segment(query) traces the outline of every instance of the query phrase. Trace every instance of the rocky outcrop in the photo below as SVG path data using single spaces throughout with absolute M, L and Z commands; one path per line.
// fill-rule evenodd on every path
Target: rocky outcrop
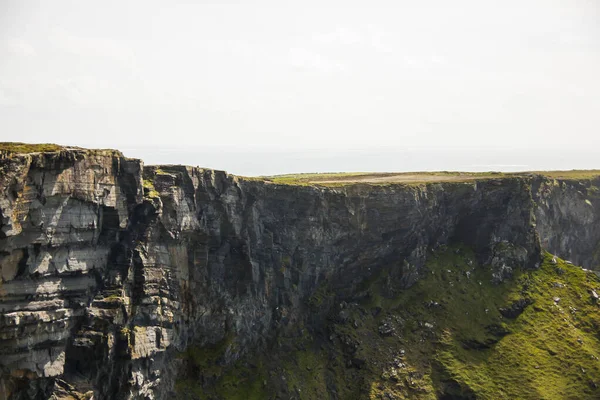
M 574 261 L 591 259 L 586 246 L 574 247 L 571 241 L 556 241 L 565 219 L 589 229 L 589 236 L 574 236 L 592 240 L 595 234 L 586 210 L 579 214 L 567 209 L 577 196 L 570 189 L 539 178 L 509 177 L 466 183 L 432 183 L 424 185 L 355 185 L 329 188 L 283 185 L 229 175 L 225 172 L 180 166 L 144 167 L 139 160 L 126 159 L 119 152 L 69 150 L 50 153 L 4 154 L 0 162 L 0 215 L 2 223 L 0 237 L 0 332 L 1 372 L 0 397 L 20 399 L 39 398 L 151 399 L 167 398 L 184 363 L 178 355 L 192 345 L 198 347 L 227 342 L 223 364 L 230 364 L 246 353 L 262 347 L 278 331 L 286 330 L 312 314 L 306 300 L 325 283 L 341 299 L 350 300 L 362 296 L 361 284 L 385 268 L 400 289 L 410 287 L 419 277 L 428 254 L 434 249 L 456 242 L 470 245 L 482 262 L 493 267 L 496 284 L 509 277 L 514 268 L 536 268 L 540 258 L 540 239 L 569 247 Z

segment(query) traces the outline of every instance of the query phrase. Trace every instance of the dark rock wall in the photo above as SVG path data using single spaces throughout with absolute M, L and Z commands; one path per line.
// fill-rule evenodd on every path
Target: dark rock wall
M 507 278 L 514 267 L 535 268 L 540 256 L 540 236 L 553 246 L 569 246 L 574 261 L 591 259 L 587 247 L 556 238 L 572 234 L 566 228 L 584 229 L 576 238 L 598 242 L 596 224 L 586 208 L 581 215 L 570 210 L 573 195 L 569 187 L 536 178 L 503 178 L 467 183 L 441 183 L 416 186 L 388 185 L 357 185 L 335 188 L 279 185 L 235 177 L 219 171 L 178 166 L 146 167 L 117 153 L 74 151 L 13 156 L 0 159 L 0 258 L 1 273 L 0 296 L 0 398 L 48 398 L 51 394 L 94 399 L 167 398 L 183 362 L 177 355 L 188 347 L 230 341 L 224 362 L 229 363 L 265 344 L 274 332 L 290 327 L 307 316 L 307 299 L 324 283 L 335 290 L 340 299 L 351 299 L 361 295 L 361 283 L 385 267 L 405 289 L 417 280 L 429 250 L 455 241 L 474 247 L 481 260 L 495 269 L 495 280 Z
M 558 180 L 535 178 L 533 186 L 533 196 L 537 205 L 536 209 L 537 229 L 539 233 L 542 246 L 550 252 L 558 255 L 562 258 L 589 269 L 600 269 L 600 178 L 584 180 Z

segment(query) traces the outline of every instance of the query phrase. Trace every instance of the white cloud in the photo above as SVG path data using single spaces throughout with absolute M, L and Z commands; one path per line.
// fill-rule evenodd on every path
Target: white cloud
M 0 47 L 10 54 L 15 55 L 27 57 L 32 57 L 36 55 L 36 51 L 34 47 L 28 42 L 20 38 L 8 38 L 0 42 Z
M 81 76 L 77 77 L 72 77 L 64 79 L 58 79 L 54 87 L 50 91 L 50 95 L 65 98 L 72 103 L 79 105 L 83 105 L 88 103 L 104 89 L 100 84 L 96 78 L 89 76 Z
M 337 44 L 350 45 L 365 44 L 366 41 L 364 36 L 354 31 L 339 27 L 337 27 L 334 31 L 325 33 L 321 33 L 314 35 L 313 39 L 318 42 L 329 44 Z
M 289 50 L 288 55 L 289 62 L 295 67 L 311 69 L 329 73 L 339 71 L 346 71 L 346 66 L 340 62 L 325 57 L 317 53 L 305 48 L 295 47 Z
M 0 107 L 4 107 L 13 106 L 17 105 L 17 102 L 15 98 L 9 95 L 6 91 L 1 88 L 0 89 Z
M 134 53 L 131 48 L 118 41 L 100 37 L 83 37 L 73 35 L 63 29 L 56 29 L 49 38 L 52 45 L 58 50 L 78 56 L 98 58 L 113 60 L 118 62 L 124 66 L 132 69 L 136 69 L 136 58 Z
M 431 63 L 440 65 L 444 65 L 448 63 L 447 59 L 444 57 L 439 55 L 435 55 L 435 54 L 431 56 Z
M 385 42 L 385 33 L 370 26 L 366 33 L 348 29 L 342 27 L 338 27 L 333 31 L 325 33 L 319 33 L 313 36 L 313 41 L 323 44 L 328 45 L 357 46 L 368 47 L 381 52 L 390 53 L 394 50 L 389 44 Z

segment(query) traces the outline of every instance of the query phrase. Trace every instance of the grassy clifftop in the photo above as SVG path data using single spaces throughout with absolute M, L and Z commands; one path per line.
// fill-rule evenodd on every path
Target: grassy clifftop
M 279 184 L 300 185 L 341 186 L 357 183 L 378 184 L 391 184 L 395 183 L 406 184 L 414 184 L 444 182 L 465 182 L 481 180 L 538 175 L 553 179 L 578 180 L 586 180 L 600 177 L 600 170 L 574 170 L 570 171 L 542 171 L 511 173 L 495 172 L 464 172 L 454 171 L 391 173 L 311 173 L 293 174 L 272 176 L 263 178 L 268 181 Z
M 37 144 L 14 142 L 0 142 L 0 153 L 15 154 L 47 153 L 56 153 L 56 152 L 72 150 L 79 151 L 83 151 L 89 154 L 116 156 L 123 156 L 120 151 L 111 149 L 89 149 L 73 146 L 65 146 L 49 143 Z
M 311 173 L 292 174 L 258 177 L 244 177 L 244 179 L 255 180 L 262 180 L 278 184 L 297 185 L 342 186 L 359 183 L 376 184 L 382 185 L 395 183 L 406 184 L 414 184 L 444 182 L 466 182 L 479 180 L 529 176 L 533 174 L 539 175 L 554 179 L 581 180 L 600 178 L 600 170 L 573 170 L 569 171 L 538 171 L 513 173 L 495 172 L 467 172 L 455 171 L 384 173 L 363 172 Z M 82 150 L 94 154 L 113 154 L 122 155 L 119 151 L 107 149 L 86 149 L 74 146 L 64 146 L 50 143 L 38 144 L 14 142 L 0 142 L 0 152 L 12 154 L 25 154 L 43 152 L 55 152 L 69 150 Z
M 293 334 L 281 335 L 265 353 L 240 362 L 232 369 L 210 368 L 210 377 L 205 377 L 201 367 L 207 361 L 194 356 L 189 360 L 193 373 L 178 385 L 180 398 L 215 399 L 267 399 L 284 398 L 305 399 L 328 398 L 353 399 L 595 399 L 600 397 L 600 315 L 596 295 L 600 290 L 600 281 L 596 275 L 546 254 L 539 270 L 516 271 L 511 279 L 495 285 L 490 269 L 477 264 L 473 255 L 466 248 L 452 248 L 432 254 L 424 275 L 411 289 L 395 291 L 393 281 L 385 272 L 365 286 L 364 300 L 349 304 L 335 304 L 333 296 L 324 286 L 306 305 L 315 316 L 327 308 L 324 328 L 302 326 Z M 213 365 L 219 365 L 219 356 L 212 349 L 206 353 Z
M 17 153 L 49 152 L 54 152 L 66 149 L 64 147 L 59 145 L 47 143 L 45 144 L 34 144 L 14 142 L 0 142 L 0 151 L 3 151 Z

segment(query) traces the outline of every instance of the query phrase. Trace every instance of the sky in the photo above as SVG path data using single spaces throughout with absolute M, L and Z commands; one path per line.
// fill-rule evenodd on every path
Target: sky
M 268 1 L 52 1 L 0 0 L 0 141 L 47 142 L 88 147 L 117 148 L 148 163 L 180 163 L 228 170 L 243 175 L 338 171 L 479 170 L 514 170 L 600 168 L 600 3 L 596 0 L 478 0 Z

